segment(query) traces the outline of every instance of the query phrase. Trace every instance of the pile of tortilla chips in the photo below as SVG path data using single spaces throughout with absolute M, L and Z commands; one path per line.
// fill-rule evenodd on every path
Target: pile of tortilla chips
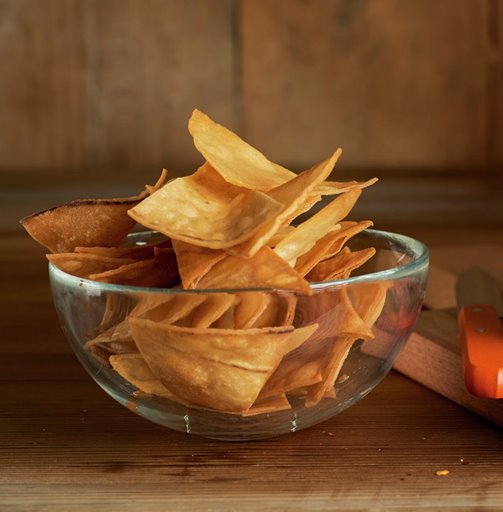
M 291 399 L 301 397 L 308 408 L 325 398 L 335 397 L 335 383 L 348 352 L 357 339 L 372 339 L 372 327 L 381 312 L 386 298 L 386 285 L 371 282 L 314 289 L 309 284 L 346 278 L 375 254 L 374 247 L 352 252 L 346 244 L 352 237 L 372 225 L 372 221 L 345 221 L 364 188 L 376 182 L 336 182 L 327 180 L 341 153 L 340 148 L 325 160 L 298 175 L 268 160 L 264 155 L 196 109 L 189 120 L 189 130 L 205 162 L 193 175 L 166 181 L 166 170 L 155 184 L 137 196 L 121 199 L 76 201 L 28 216 L 20 222 L 32 237 L 52 252 L 47 256 L 51 263 L 65 272 L 85 279 L 130 286 L 121 293 L 108 293 L 102 320 L 85 347 L 138 389 L 137 393 L 160 396 L 190 406 L 246 416 L 289 409 Z M 121 245 L 136 222 L 163 235 L 157 242 L 133 246 Z M 302 223 L 295 221 L 324 197 L 332 200 Z M 171 288 L 171 290 L 135 290 L 130 287 Z

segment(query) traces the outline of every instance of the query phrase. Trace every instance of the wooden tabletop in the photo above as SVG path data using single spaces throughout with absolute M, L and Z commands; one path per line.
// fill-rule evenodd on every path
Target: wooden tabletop
M 215 442 L 165 429 L 138 417 L 106 395 L 83 370 L 63 337 L 51 301 L 43 251 L 20 232 L 4 233 L 0 241 L 1 302 L 0 389 L 0 511 L 38 510 L 56 511 L 97 510 L 104 511 L 229 510 L 388 510 L 392 509 L 503 510 L 503 438 L 501 429 L 400 375 L 392 372 L 370 395 L 340 415 L 310 429 L 265 441 L 236 443 Z M 451 241 L 455 235 L 436 230 L 408 230 L 428 241 Z M 448 476 L 436 476 L 438 470 L 449 470 Z M 486 230 L 486 238 L 503 232 Z

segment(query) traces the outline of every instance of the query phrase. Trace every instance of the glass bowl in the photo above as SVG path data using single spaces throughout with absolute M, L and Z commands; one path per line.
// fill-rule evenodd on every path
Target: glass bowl
M 94 380 L 115 400 L 144 418 L 172 429 L 213 439 L 235 441 L 269 438 L 309 427 L 338 414 L 365 396 L 385 377 L 412 330 L 421 308 L 425 291 L 428 267 L 428 250 L 422 243 L 406 236 L 375 230 L 366 230 L 352 239 L 349 245 L 352 250 L 373 246 L 377 254 L 350 278 L 328 282 L 311 284 L 312 294 L 308 296 L 277 290 L 189 290 L 144 288 L 96 282 L 72 276 L 49 264 L 49 272 L 53 299 L 63 330 L 79 360 Z M 187 338 L 176 339 L 177 329 L 182 331 L 189 315 L 184 318 L 180 304 L 194 301 L 198 304 L 220 298 L 223 294 L 236 295 L 243 301 L 254 301 L 257 296 L 274 305 L 274 314 L 261 322 L 263 326 L 278 325 L 277 331 L 288 331 L 293 324 L 297 333 L 306 326 L 311 335 L 297 347 L 270 336 L 266 328 L 249 331 L 244 356 L 240 352 L 235 356 L 232 336 L 223 357 L 228 357 L 222 382 L 211 378 L 204 380 L 221 363 L 216 360 L 213 341 L 200 335 L 193 344 L 200 348 L 196 358 L 183 352 Z M 183 327 L 171 329 L 170 342 L 173 355 L 185 354 L 184 360 L 170 360 L 164 374 L 169 383 L 176 382 L 179 399 L 168 393 L 151 394 L 163 383 L 152 381 L 148 365 L 143 375 L 139 368 L 135 378 L 148 380 L 150 393 L 143 391 L 121 376 L 109 363 L 125 354 L 136 361 L 142 358 L 144 345 L 152 342 L 147 331 L 133 331 L 143 342 L 137 347 L 130 331 L 116 343 L 99 343 L 99 336 L 108 329 L 126 325 L 138 304 L 163 304 L 163 315 L 150 315 L 151 322 L 165 321 L 167 310 L 172 322 Z M 228 401 L 219 398 L 258 379 L 264 396 L 255 408 L 244 413 L 234 411 Z M 262 361 L 263 353 L 281 350 L 273 369 L 248 369 L 246 357 Z M 130 234 L 127 245 L 143 245 L 154 241 L 158 235 L 154 231 Z M 192 379 L 206 398 L 201 402 L 192 387 Z M 227 327 L 221 318 L 207 332 Z M 150 367 L 165 364 L 162 353 L 158 360 L 152 359 Z M 258 320 L 271 311 L 266 308 Z M 242 345 L 242 338 L 235 343 Z

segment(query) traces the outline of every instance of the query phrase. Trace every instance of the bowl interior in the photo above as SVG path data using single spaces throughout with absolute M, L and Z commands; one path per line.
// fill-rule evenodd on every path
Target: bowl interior
M 248 416 L 208 409 L 197 404 L 188 405 L 168 398 L 138 392 L 138 388 L 119 375 L 109 364 L 110 344 L 96 344 L 90 351 L 90 342 L 103 331 L 105 317 L 110 328 L 125 321 L 139 300 L 153 297 L 204 296 L 204 300 L 223 291 L 207 290 L 187 291 L 150 289 L 93 282 L 66 274 L 53 266 L 49 266 L 53 298 L 63 329 L 80 361 L 95 381 L 110 395 L 122 404 L 145 418 L 173 429 L 221 440 L 245 440 L 266 438 L 305 428 L 337 414 L 369 393 L 388 372 L 411 331 L 422 305 L 427 277 L 428 251 L 423 244 L 405 236 L 368 229 L 353 239 L 349 247 L 354 250 L 371 246 L 377 249 L 376 255 L 350 279 L 323 283 L 312 283 L 312 296 L 302 296 L 278 290 L 261 291 L 286 310 L 283 316 L 298 329 L 315 324 L 319 327 L 309 340 L 282 357 L 282 365 L 286 361 L 294 370 L 290 379 L 299 384 L 311 370 L 309 383 L 314 384 L 319 375 L 326 376 L 329 370 L 335 377 L 332 384 L 317 403 L 307 406 L 306 392 L 301 386 L 287 394 L 288 409 Z M 375 317 L 369 326 L 372 336 L 341 332 L 340 325 L 347 312 L 341 304 L 341 297 L 349 297 L 353 303 L 373 299 L 380 293 L 383 299 L 373 313 Z M 152 232 L 131 234 L 127 243 L 139 245 L 152 242 L 158 235 Z M 249 290 L 225 290 L 225 294 L 239 294 L 242 298 L 260 292 Z M 195 364 L 183 377 L 189 380 L 199 374 L 200 368 Z

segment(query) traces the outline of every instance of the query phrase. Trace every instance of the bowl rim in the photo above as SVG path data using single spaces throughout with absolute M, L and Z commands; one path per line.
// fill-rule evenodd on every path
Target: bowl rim
M 389 239 L 409 249 L 413 256 L 412 260 L 404 265 L 348 278 L 321 282 L 310 283 L 310 287 L 313 291 L 331 287 L 384 280 L 399 279 L 405 277 L 428 266 L 429 257 L 429 249 L 424 243 L 406 235 L 375 229 L 367 229 L 358 235 L 366 234 Z M 140 292 L 186 294 L 211 293 L 237 293 L 262 291 L 288 293 L 299 293 L 291 290 L 266 287 L 244 288 L 194 289 L 166 288 L 159 288 L 117 284 L 94 281 L 69 274 L 58 268 L 49 261 L 48 265 L 50 277 L 65 282 L 65 285 L 105 292 Z M 128 238 L 140 237 L 155 231 L 140 231 L 128 234 Z

